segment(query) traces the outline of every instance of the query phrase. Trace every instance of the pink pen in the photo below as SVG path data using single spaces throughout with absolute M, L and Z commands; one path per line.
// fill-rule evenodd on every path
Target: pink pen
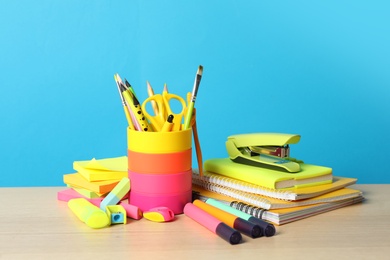
M 184 214 L 205 227 L 222 238 L 227 241 L 231 244 L 237 244 L 241 242 L 242 237 L 240 233 L 206 212 L 191 203 L 187 203 L 184 208 Z

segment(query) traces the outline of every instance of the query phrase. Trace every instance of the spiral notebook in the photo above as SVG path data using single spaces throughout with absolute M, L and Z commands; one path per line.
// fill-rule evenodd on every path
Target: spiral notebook
M 213 173 L 207 171 L 203 172 L 203 176 L 200 176 L 198 170 L 194 168 L 192 176 L 193 183 L 205 187 L 211 184 L 233 189 L 239 191 L 256 194 L 268 197 L 285 200 L 294 200 L 292 201 L 315 197 L 356 183 L 357 178 L 333 177 L 332 183 L 308 187 L 279 189 L 272 189 L 224 176 L 219 174 Z
M 291 208 L 270 210 L 259 209 L 255 207 L 247 205 L 236 203 L 233 202 L 231 206 L 240 210 L 256 217 L 273 223 L 277 225 L 281 225 L 313 216 L 317 215 L 337 209 L 362 202 L 365 198 L 363 196 L 359 196 L 354 198 L 333 202 L 317 204 L 313 205 L 303 206 Z
M 358 190 L 348 188 L 344 188 L 311 198 L 306 199 L 297 201 L 289 201 L 281 200 L 251 193 L 244 192 L 233 189 L 220 186 L 212 184 L 208 184 L 200 186 L 196 184 L 192 188 L 193 190 L 203 196 L 212 198 L 220 200 L 229 201 L 236 200 L 258 207 L 265 209 L 272 209 L 289 208 L 301 206 L 332 202 L 358 197 L 362 195 L 362 192 Z

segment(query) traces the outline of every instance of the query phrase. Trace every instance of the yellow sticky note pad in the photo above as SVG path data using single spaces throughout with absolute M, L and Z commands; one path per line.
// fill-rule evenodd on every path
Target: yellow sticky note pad
M 127 156 L 123 156 L 119 157 L 101 159 L 97 159 L 93 158 L 92 160 L 84 161 L 76 161 L 72 164 L 75 166 L 84 168 L 105 171 L 116 171 L 123 172 L 127 171 Z
M 70 185 L 73 187 L 82 188 L 93 191 L 97 193 L 107 193 L 111 191 L 119 182 L 120 180 L 98 181 L 94 182 L 90 182 L 83 177 L 83 176 L 78 173 L 75 173 L 71 174 L 64 174 L 63 176 L 63 180 L 65 184 Z

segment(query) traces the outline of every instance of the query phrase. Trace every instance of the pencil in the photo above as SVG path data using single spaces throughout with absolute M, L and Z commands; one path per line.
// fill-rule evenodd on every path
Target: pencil
M 184 130 L 189 128 L 193 112 L 195 102 L 198 90 L 202 76 L 203 70 L 203 66 L 201 65 L 199 65 L 195 79 L 192 93 L 191 97 L 191 101 L 188 105 L 187 112 L 185 118 L 184 126 Z
M 121 92 L 120 84 L 119 83 L 119 79 L 121 79 L 116 77 L 120 75 L 116 74 L 115 73 L 114 77 L 119 93 L 123 106 L 124 111 L 128 124 L 128 125 L 130 129 L 134 130 L 134 126 L 131 119 L 130 113 L 130 109 L 127 104 Z
M 152 87 L 149 82 L 148 80 L 147 83 L 147 92 L 149 97 L 153 96 L 154 94 L 154 92 Z M 155 114 L 156 115 L 158 115 L 159 111 L 159 109 L 157 103 L 153 100 L 151 100 L 152 107 Z

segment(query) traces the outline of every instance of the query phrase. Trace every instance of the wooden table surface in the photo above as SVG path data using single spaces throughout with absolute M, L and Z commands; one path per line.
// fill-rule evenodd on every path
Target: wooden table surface
M 56 201 L 57 191 L 65 189 L 64 187 L 4 188 L 0 188 L 0 199 L 2 207 L 0 211 L 0 259 L 119 259 L 252 259 L 342 259 L 390 259 L 390 185 L 355 185 L 351 187 L 361 190 L 366 198 L 364 202 L 277 227 L 277 234 L 272 237 L 263 237 L 254 239 L 244 236 L 241 244 L 231 245 L 205 228 L 184 215 L 178 215 L 172 223 L 157 223 L 146 220 L 129 220 L 126 225 L 120 224 L 101 229 L 92 229 L 77 219 L 69 209 L 66 202 Z

